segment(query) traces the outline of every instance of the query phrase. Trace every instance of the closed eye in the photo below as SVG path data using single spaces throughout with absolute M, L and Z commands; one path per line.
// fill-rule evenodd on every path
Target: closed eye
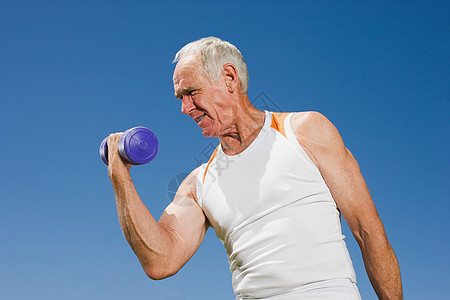
M 184 95 L 191 96 L 195 95 L 199 90 L 199 89 L 191 87 L 188 87 L 184 88 L 179 91 L 175 92 L 175 98 L 182 100 Z

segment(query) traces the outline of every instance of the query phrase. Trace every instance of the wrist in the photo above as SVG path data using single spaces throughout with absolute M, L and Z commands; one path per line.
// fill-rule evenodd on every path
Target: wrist
M 108 173 L 111 180 L 112 180 L 125 177 L 130 177 L 130 172 L 129 170 L 131 166 L 129 167 L 125 164 L 122 162 L 112 161 L 108 166 Z

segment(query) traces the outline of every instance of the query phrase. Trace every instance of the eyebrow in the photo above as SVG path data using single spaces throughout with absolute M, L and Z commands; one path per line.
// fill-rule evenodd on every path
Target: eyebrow
M 196 90 L 198 90 L 200 89 L 194 86 L 187 86 L 183 88 L 176 91 L 175 92 L 174 97 L 180 99 L 181 96 L 190 94 L 191 93 Z

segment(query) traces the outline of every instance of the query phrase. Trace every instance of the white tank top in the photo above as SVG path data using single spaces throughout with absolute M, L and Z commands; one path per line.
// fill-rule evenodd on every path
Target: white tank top
M 228 256 L 233 288 L 238 299 L 334 299 L 360 299 L 356 284 L 356 278 L 341 230 L 339 213 L 334 200 L 318 169 L 297 141 L 290 126 L 291 113 L 272 113 L 265 111 L 265 125 L 252 144 L 241 153 L 233 156 L 226 155 L 219 145 L 207 164 L 202 165 L 197 180 L 197 199 L 217 236 L 224 243 Z

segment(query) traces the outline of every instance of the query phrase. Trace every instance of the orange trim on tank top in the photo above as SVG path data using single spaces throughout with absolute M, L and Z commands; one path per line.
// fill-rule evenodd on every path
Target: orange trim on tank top
M 206 176 L 207 171 L 210 165 L 217 153 L 218 149 L 220 145 L 218 146 L 217 146 L 210 158 L 208 162 L 204 173 L 203 180 L 203 184 L 204 184 Z
M 286 137 L 287 137 L 284 124 L 285 122 L 286 117 L 290 114 L 288 113 L 272 113 L 272 120 L 271 127 L 278 131 L 283 135 Z

